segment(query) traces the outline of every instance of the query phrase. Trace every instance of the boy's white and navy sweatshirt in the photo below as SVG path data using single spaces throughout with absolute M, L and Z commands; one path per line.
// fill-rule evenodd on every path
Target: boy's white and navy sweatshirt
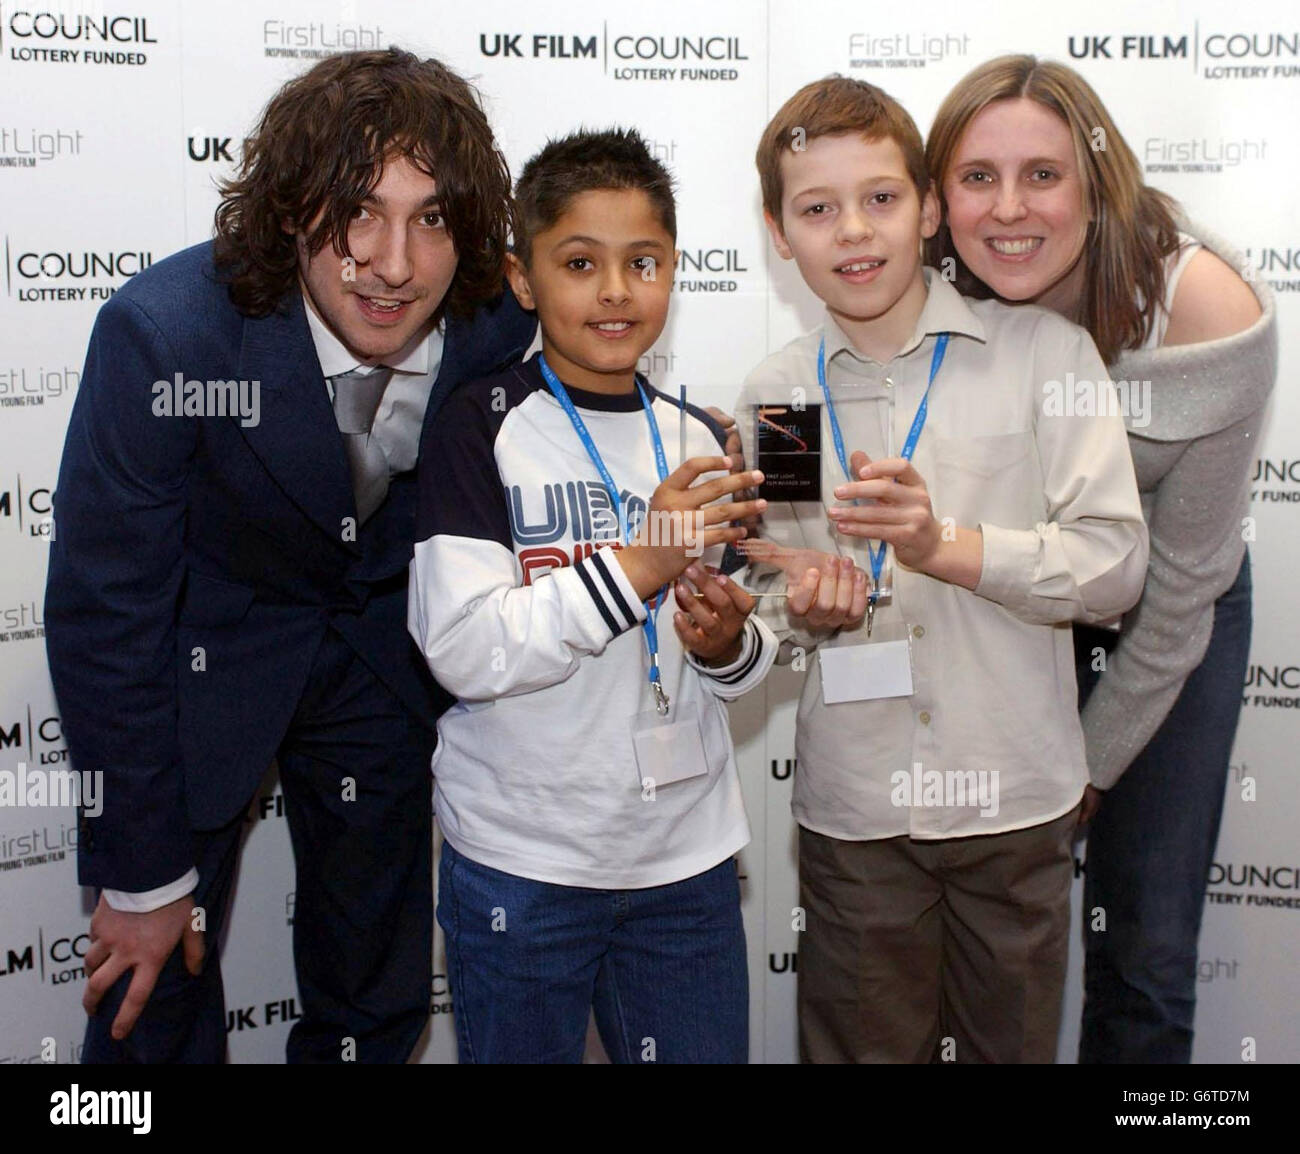
M 746 845 L 749 835 L 724 702 L 745 693 L 765 676 L 776 655 L 776 637 L 755 615 L 745 625 L 739 659 L 724 668 L 706 668 L 683 651 L 673 626 L 675 603 L 670 590 L 657 623 L 662 682 L 674 708 L 697 706 L 709 773 L 643 792 L 633 750 L 633 718 L 654 709 L 643 628 L 647 611 L 613 554 L 619 542 L 605 487 L 564 410 L 548 389 L 536 358 L 464 387 L 447 401 L 421 454 L 419 521 L 411 573 L 408 626 L 435 676 L 459 701 L 438 721 L 439 741 L 433 760 L 436 811 L 444 836 L 466 857 L 504 872 L 556 884 L 609 889 L 643 888 L 683 880 L 713 867 Z M 609 395 L 567 389 L 621 494 L 634 535 L 659 481 L 648 423 L 639 394 Z M 687 456 L 721 456 L 722 430 L 705 413 L 687 405 Z M 644 382 L 673 468 L 679 435 L 680 406 Z M 717 566 L 723 550 L 707 549 L 700 561 Z

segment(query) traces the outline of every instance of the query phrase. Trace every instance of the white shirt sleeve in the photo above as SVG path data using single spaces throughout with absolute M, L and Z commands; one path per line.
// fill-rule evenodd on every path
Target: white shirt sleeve
M 167 905 L 193 892 L 199 881 L 197 868 L 192 867 L 182 877 L 171 883 L 143 893 L 132 893 L 104 888 L 102 893 L 105 900 L 112 909 L 124 912 L 148 913 Z
M 411 567 L 408 627 L 435 677 L 453 696 L 470 701 L 527 693 L 561 682 L 577 671 L 582 657 L 601 653 L 613 638 L 644 621 L 646 609 L 609 547 L 601 548 L 578 564 L 553 570 L 520 588 L 515 555 L 496 541 L 439 535 L 416 545 Z

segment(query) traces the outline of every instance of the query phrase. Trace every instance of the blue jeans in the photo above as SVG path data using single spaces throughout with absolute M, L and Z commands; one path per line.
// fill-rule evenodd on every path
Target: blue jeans
M 1089 831 L 1084 896 L 1085 913 L 1099 906 L 1106 911 L 1105 931 L 1086 929 L 1085 997 L 1079 1055 L 1080 1063 L 1185 1063 L 1190 1062 L 1197 981 L 1197 946 L 1210 867 L 1217 842 L 1231 751 L 1241 706 L 1251 631 L 1251 574 L 1248 554 L 1232 587 L 1216 601 L 1211 639 L 1204 659 L 1191 674 L 1166 721 L 1113 788 L 1105 793 Z M 1081 703 L 1097 680 L 1089 665 L 1092 645 L 1115 646 L 1114 634 L 1075 627 Z
M 582 1060 L 589 1016 L 593 1009 L 603 1045 L 614 1063 L 745 1063 L 748 1057 L 748 972 L 736 866 L 732 859 L 684 881 L 645 889 L 605 890 L 550 884 L 498 871 L 468 859 L 444 840 L 440 866 L 437 919 L 444 931 L 461 1063 L 577 1063 Z

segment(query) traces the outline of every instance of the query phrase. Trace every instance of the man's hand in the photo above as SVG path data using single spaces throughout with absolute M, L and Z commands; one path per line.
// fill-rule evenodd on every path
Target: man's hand
M 740 655 L 742 646 L 740 635 L 746 619 L 754 608 L 755 600 L 737 583 L 721 573 L 713 574 L 697 562 L 685 569 L 685 574 L 702 596 L 698 598 L 685 582 L 676 582 L 675 593 L 680 612 L 675 614 L 674 624 L 677 635 L 683 646 L 705 664 L 721 667 L 733 663 Z
M 655 489 L 642 530 L 632 545 L 617 552 L 617 559 L 642 600 L 681 575 L 691 560 L 713 545 L 737 541 L 746 536 L 746 528 L 727 524 L 762 512 L 767 503 L 763 500 L 731 501 L 715 505 L 710 503 L 762 483 L 763 475 L 757 472 L 734 473 L 695 485 L 704 473 L 729 471 L 732 462 L 726 457 L 697 457 L 686 460 Z M 666 532 L 672 536 L 670 541 L 659 540 Z
M 792 585 L 787 577 L 787 611 L 789 616 L 802 619 L 806 628 L 815 629 L 855 628 L 865 616 L 868 594 L 867 574 L 848 557 L 836 557 L 827 553 L 822 569 L 808 568 L 797 585 Z
M 90 928 L 92 943 L 85 956 L 84 965 L 88 980 L 82 1004 L 89 1014 L 95 1014 L 102 998 L 124 972 L 134 969 L 134 975 L 111 1029 L 112 1037 L 119 1042 L 131 1032 L 154 989 L 159 973 L 179 941 L 183 944 L 186 967 L 195 977 L 200 973 L 205 952 L 204 933 L 192 927 L 193 893 L 148 913 L 118 911 L 109 906 L 101 894 Z

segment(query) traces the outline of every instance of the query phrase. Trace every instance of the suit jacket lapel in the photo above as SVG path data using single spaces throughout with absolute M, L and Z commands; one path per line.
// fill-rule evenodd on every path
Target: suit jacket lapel
M 241 431 L 256 454 L 292 501 L 331 538 L 353 552 L 359 552 L 358 544 L 344 539 L 343 518 L 357 515 L 342 441 L 307 322 L 301 293 L 293 292 L 284 311 L 244 321 L 239 371 L 241 379 L 260 382 L 260 422 Z

